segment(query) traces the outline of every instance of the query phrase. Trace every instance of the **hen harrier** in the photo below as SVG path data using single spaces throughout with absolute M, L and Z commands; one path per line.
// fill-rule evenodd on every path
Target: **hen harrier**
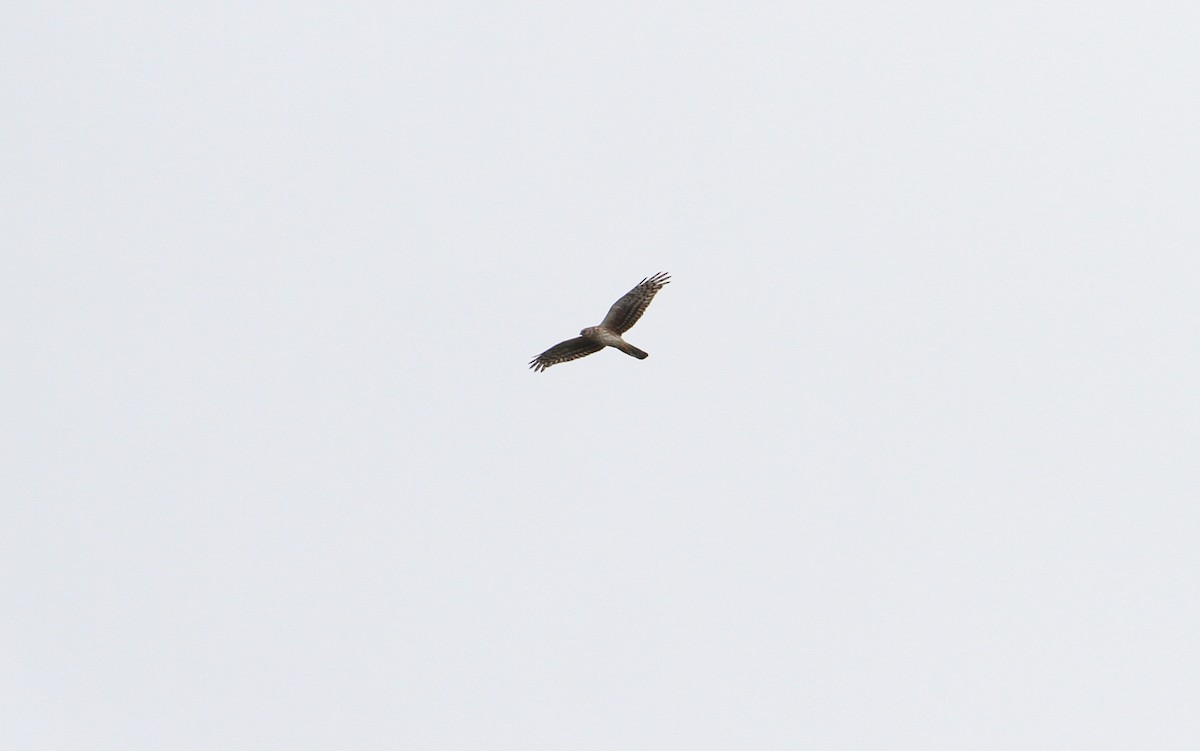
M 669 280 L 669 275 L 661 272 L 643 280 L 613 304 L 600 325 L 582 329 L 579 337 L 567 340 L 555 345 L 539 355 L 530 362 L 530 368 L 539 372 L 553 365 L 577 359 L 592 354 L 610 346 L 639 359 L 648 358 L 648 353 L 626 342 L 621 336 L 638 321 L 655 295 Z

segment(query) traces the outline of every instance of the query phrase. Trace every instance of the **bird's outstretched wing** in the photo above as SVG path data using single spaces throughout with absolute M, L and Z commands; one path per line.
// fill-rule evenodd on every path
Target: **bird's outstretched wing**
M 660 272 L 643 280 L 611 306 L 601 326 L 621 334 L 630 329 L 640 318 L 657 292 L 671 279 L 668 274 Z
M 604 345 L 581 336 L 560 342 L 539 355 L 530 362 L 530 367 L 535 371 L 540 372 L 553 365 L 581 358 L 599 351 L 604 348 Z

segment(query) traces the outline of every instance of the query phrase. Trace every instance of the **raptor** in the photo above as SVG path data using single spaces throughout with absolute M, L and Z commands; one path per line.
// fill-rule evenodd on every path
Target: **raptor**
M 647 359 L 648 353 L 625 341 L 621 336 L 638 321 L 658 291 L 670 281 L 669 274 L 661 272 L 644 279 L 612 305 L 602 322 L 596 326 L 584 328 L 578 337 L 560 342 L 539 355 L 530 362 L 530 368 L 539 372 L 554 365 L 587 356 L 610 346 L 639 359 Z

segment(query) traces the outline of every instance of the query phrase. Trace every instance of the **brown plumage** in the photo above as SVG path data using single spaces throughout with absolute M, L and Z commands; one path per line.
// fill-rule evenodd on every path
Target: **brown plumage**
M 621 335 L 628 330 L 637 322 L 659 290 L 669 282 L 669 275 L 661 272 L 643 280 L 612 305 L 601 324 L 583 329 L 578 337 L 556 344 L 529 362 L 532 369 L 539 372 L 553 365 L 587 356 L 610 346 L 639 359 L 648 358 L 648 353 L 624 341 Z

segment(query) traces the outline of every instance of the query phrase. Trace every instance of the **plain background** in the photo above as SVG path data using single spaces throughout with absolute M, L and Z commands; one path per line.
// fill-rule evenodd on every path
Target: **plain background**
M 1200 10 L 1188 2 L 695 2 L 369 2 L 25 3 L 0 12 L 1 195 L 0 740 L 10 749 L 1194 749 L 1200 747 L 1200 429 L 1197 406 L 1200 269 Z M 640 362 L 611 350 L 534 375 L 527 360 L 599 319 L 618 295 L 657 270 L 675 276 L 628 338 L 652 356 Z

